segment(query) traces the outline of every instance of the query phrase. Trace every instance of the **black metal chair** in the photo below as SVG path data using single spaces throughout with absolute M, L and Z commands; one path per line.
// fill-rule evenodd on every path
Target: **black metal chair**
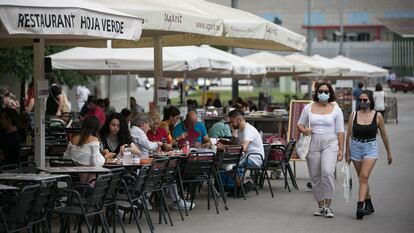
M 48 223 L 48 218 L 53 210 L 57 191 L 57 180 L 47 180 L 42 182 L 38 195 L 36 199 L 32 215 L 30 219 L 30 224 L 35 227 L 40 224 L 44 232 L 50 233 L 50 227 Z M 39 232 L 41 231 L 36 231 Z
M 239 163 L 242 155 L 243 147 L 238 145 L 236 146 L 226 146 L 223 151 L 217 153 L 217 164 L 216 166 L 218 182 L 221 194 L 223 200 L 227 205 L 227 202 L 224 191 L 227 189 L 229 183 L 228 178 L 224 184 L 221 178 L 220 173 L 229 175 L 229 177 L 235 178 L 233 192 L 234 190 L 234 198 L 236 198 L 239 191 L 236 184 L 236 180 L 241 180 L 240 173 L 239 175 L 238 169 Z M 240 186 L 240 189 L 244 188 Z
M 275 153 L 282 152 L 283 156 L 282 158 L 278 158 L 277 160 L 269 160 L 268 162 L 268 166 L 280 166 L 281 169 L 284 176 L 285 186 L 285 190 L 286 188 L 291 192 L 290 186 L 288 182 L 288 174 L 294 188 L 298 190 L 298 186 L 295 179 L 292 169 L 290 165 L 290 160 L 296 144 L 296 141 L 292 140 L 293 141 L 289 141 L 287 145 L 272 145 L 270 151 Z
M 181 158 L 177 156 L 178 157 L 169 157 L 169 161 L 167 169 L 165 175 L 163 184 L 164 190 L 169 189 L 167 188 L 172 189 L 176 200 L 179 201 L 180 198 L 174 190 L 174 186 L 177 186 L 177 188 L 182 196 L 183 198 L 184 196 L 184 192 L 183 185 L 180 172 L 180 164 Z M 177 203 L 178 209 L 182 220 L 184 221 L 184 217 L 179 203 Z M 184 208 L 187 216 L 188 216 L 187 205 L 186 207 L 186 203 L 184 200 Z
M 30 173 L 34 174 L 38 173 L 43 170 L 38 169 L 36 163 L 31 161 L 29 162 L 23 162 L 19 163 L 20 169 L 23 173 Z
M 79 184 L 73 187 L 77 190 L 71 189 L 65 189 L 60 191 L 66 195 L 68 200 L 65 206 L 57 208 L 53 211 L 59 215 L 61 220 L 61 227 L 60 232 L 64 232 L 69 225 L 68 222 L 70 216 L 75 216 L 78 220 L 78 231 L 81 227 L 83 222 L 85 222 L 88 232 L 92 233 L 92 229 L 98 226 L 95 220 L 93 228 L 88 218 L 90 216 L 98 216 L 105 232 L 109 233 L 109 228 L 106 220 L 103 213 L 103 209 L 105 201 L 107 197 L 113 174 L 105 174 L 98 177 L 93 188 L 88 184 L 84 184 L 83 186 Z
M 6 206 L 0 208 L 0 213 L 2 228 L 0 228 L 0 232 L 11 233 L 15 232 L 19 232 L 25 230 L 31 232 L 30 226 L 31 227 L 30 217 L 31 217 L 33 212 L 40 187 L 40 185 L 38 184 L 23 187 L 18 196 L 15 200 L 9 200 Z
M 119 208 L 124 211 L 123 219 L 125 219 L 126 212 L 130 212 L 134 219 L 138 229 L 142 233 L 140 225 L 138 221 L 138 215 L 137 211 L 135 207 L 142 205 L 142 209 L 145 214 L 151 232 L 153 232 L 154 228 L 152 224 L 151 220 L 149 216 L 148 208 L 144 199 L 143 193 L 144 189 L 145 181 L 151 166 L 147 165 L 142 167 L 137 175 L 125 175 L 122 182 L 123 186 L 119 190 L 120 194 L 117 199 L 117 201 Z
M 185 163 L 183 166 L 182 176 L 182 180 L 183 184 L 189 184 L 189 193 L 191 193 L 191 204 L 190 211 L 194 201 L 196 194 L 197 188 L 201 183 L 206 182 L 208 190 L 207 196 L 208 206 L 208 210 L 210 210 L 210 194 L 212 194 L 216 209 L 217 214 L 219 214 L 217 196 L 216 196 L 218 192 L 215 188 L 213 184 L 215 176 L 214 173 L 214 168 L 215 154 L 212 152 L 207 152 L 201 153 L 193 152 L 189 155 L 188 155 Z
M 274 195 L 267 169 L 268 167 L 268 161 L 270 150 L 270 145 L 268 144 L 264 144 L 264 156 L 258 153 L 249 153 L 246 157 L 246 162 L 247 160 L 248 161 L 251 156 L 255 155 L 260 157 L 262 161 L 262 163 L 260 167 L 254 167 L 248 166 L 247 162 L 245 163 L 243 169 L 244 169 L 242 178 L 242 182 L 243 184 L 246 176 L 246 171 L 248 170 L 250 171 L 250 175 L 255 186 L 255 191 L 257 195 L 259 195 L 258 188 L 263 188 L 264 182 L 264 180 L 267 180 L 271 194 L 272 198 L 274 198 Z M 245 195 L 245 193 L 242 194 Z
M 164 211 L 166 211 L 170 222 L 170 225 L 173 226 L 173 224 L 170 213 L 169 208 L 166 202 L 166 198 L 164 190 L 164 180 L 166 172 L 168 168 L 169 158 L 157 158 L 153 160 L 144 185 L 144 195 L 148 193 L 156 193 L 159 198 L 159 225 L 162 221 L 162 215 L 164 218 L 164 220 L 167 224 Z
M 119 192 L 123 185 L 122 181 L 125 173 L 125 169 L 123 168 L 113 168 L 115 169 L 111 169 L 110 174 L 112 174 L 112 179 L 109 188 L 108 193 L 106 197 L 104 207 L 106 207 L 106 216 L 110 221 L 110 226 L 112 226 L 113 230 L 114 233 L 116 233 L 116 217 L 118 217 L 123 233 L 125 233 L 125 229 L 123 225 L 122 219 L 118 211 L 117 199 L 118 197 Z

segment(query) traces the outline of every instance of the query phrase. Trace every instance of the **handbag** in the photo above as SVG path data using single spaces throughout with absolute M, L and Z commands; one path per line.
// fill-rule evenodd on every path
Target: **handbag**
M 297 153 L 301 160 L 305 160 L 309 152 L 309 150 L 311 142 L 311 135 L 307 135 L 301 134 L 301 135 L 297 143 L 296 149 L 296 153 Z M 308 128 L 310 128 L 311 116 L 311 102 L 309 105 Z

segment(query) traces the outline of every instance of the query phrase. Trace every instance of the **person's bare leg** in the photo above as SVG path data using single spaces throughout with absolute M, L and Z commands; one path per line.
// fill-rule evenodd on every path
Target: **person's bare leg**
M 369 214 L 368 211 L 364 210 L 364 203 L 366 200 L 367 195 L 368 191 L 368 181 L 373 168 L 375 166 L 376 160 L 377 159 L 373 159 L 365 158 L 361 163 L 358 178 L 359 176 L 359 186 L 358 199 L 356 215 L 357 219 L 361 219 L 365 216 L 363 215 Z
M 364 159 L 361 164 L 361 167 L 359 175 L 359 182 L 360 186 L 359 188 L 358 199 L 359 201 L 363 201 L 367 198 L 368 190 L 369 190 L 368 185 L 368 181 L 373 168 L 374 168 L 376 161 L 376 159 Z
M 362 164 L 362 161 L 352 161 L 354 165 L 356 172 L 358 176 L 359 177 Z M 370 199 L 371 197 L 369 191 L 369 184 L 367 184 L 366 199 Z

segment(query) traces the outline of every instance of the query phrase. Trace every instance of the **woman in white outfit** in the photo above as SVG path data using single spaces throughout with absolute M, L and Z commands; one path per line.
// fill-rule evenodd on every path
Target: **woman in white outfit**
M 343 157 L 344 141 L 344 120 L 342 111 L 339 106 L 335 103 L 335 96 L 334 91 L 331 85 L 327 83 L 320 83 L 316 88 L 313 98 L 313 102 L 305 107 L 302 112 L 297 126 L 301 133 L 308 135 L 312 134 L 312 138 L 307 161 L 310 178 L 312 184 L 314 197 L 318 204 L 318 208 L 314 213 L 315 216 L 324 216 L 328 218 L 335 217 L 331 206 L 334 195 L 334 173 L 337 160 L 341 161 Z M 309 120 L 310 115 L 310 128 L 307 127 Z
M 383 89 L 382 85 L 378 83 L 375 87 L 375 93 L 374 91 L 373 96 L 375 103 L 375 111 L 379 112 L 385 119 L 385 93 L 383 90 Z

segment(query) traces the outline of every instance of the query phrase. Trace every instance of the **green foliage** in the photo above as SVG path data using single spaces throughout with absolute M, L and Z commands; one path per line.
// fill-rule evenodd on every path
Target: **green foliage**
M 20 81 L 24 81 L 29 79 L 29 78 L 33 77 L 33 47 L 21 47 L 17 48 L 0 48 L 0 75 L 8 74 L 13 73 L 18 77 Z M 62 82 L 70 87 L 77 85 L 85 85 L 95 78 L 88 76 L 81 75 L 79 72 L 70 70 L 53 70 L 53 74 L 54 73 L 59 77 Z M 45 49 L 45 56 L 46 56 L 68 49 L 68 47 L 55 47 L 47 46 Z

